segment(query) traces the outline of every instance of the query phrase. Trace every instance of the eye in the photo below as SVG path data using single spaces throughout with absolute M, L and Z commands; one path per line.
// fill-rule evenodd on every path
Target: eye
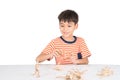
M 72 26 L 67 26 L 70 27 Z
M 63 27 L 65 26 L 60 26 Z

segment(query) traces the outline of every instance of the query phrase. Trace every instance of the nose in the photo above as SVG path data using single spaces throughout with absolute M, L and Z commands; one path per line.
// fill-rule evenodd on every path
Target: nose
M 69 28 L 65 26 L 64 29 L 64 31 L 67 31 L 68 29 Z

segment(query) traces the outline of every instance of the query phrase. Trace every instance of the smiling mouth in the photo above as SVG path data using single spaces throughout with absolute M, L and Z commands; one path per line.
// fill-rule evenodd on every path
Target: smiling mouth
M 63 34 L 68 34 L 68 32 L 63 32 Z

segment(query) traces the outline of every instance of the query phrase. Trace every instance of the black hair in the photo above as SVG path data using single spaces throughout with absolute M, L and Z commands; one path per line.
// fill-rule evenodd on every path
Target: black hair
M 77 18 L 79 17 L 77 13 L 75 11 L 71 10 L 65 10 L 61 12 L 58 17 L 60 23 L 62 21 L 67 22 L 65 21 L 70 22 L 71 22 L 71 21 L 75 23 L 76 24 L 77 24 L 79 19 Z

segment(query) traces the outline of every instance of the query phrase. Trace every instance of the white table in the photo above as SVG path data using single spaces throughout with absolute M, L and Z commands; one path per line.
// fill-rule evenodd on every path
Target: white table
M 86 71 L 82 76 L 83 80 L 120 80 L 120 65 L 105 65 L 97 64 L 81 65 L 61 65 L 61 70 L 59 71 L 54 69 L 56 65 L 48 64 L 41 64 L 40 67 L 40 78 L 37 78 L 32 75 L 34 71 L 34 65 L 0 65 L 0 80 L 66 80 L 63 78 L 57 78 L 58 76 L 62 76 L 67 74 L 69 70 L 70 71 L 72 69 L 79 69 L 81 71 L 87 70 Z M 106 77 L 100 78 L 98 75 L 97 77 L 97 73 L 101 71 L 101 69 L 105 67 L 106 66 L 108 66 L 112 71 L 113 69 L 113 75 Z

